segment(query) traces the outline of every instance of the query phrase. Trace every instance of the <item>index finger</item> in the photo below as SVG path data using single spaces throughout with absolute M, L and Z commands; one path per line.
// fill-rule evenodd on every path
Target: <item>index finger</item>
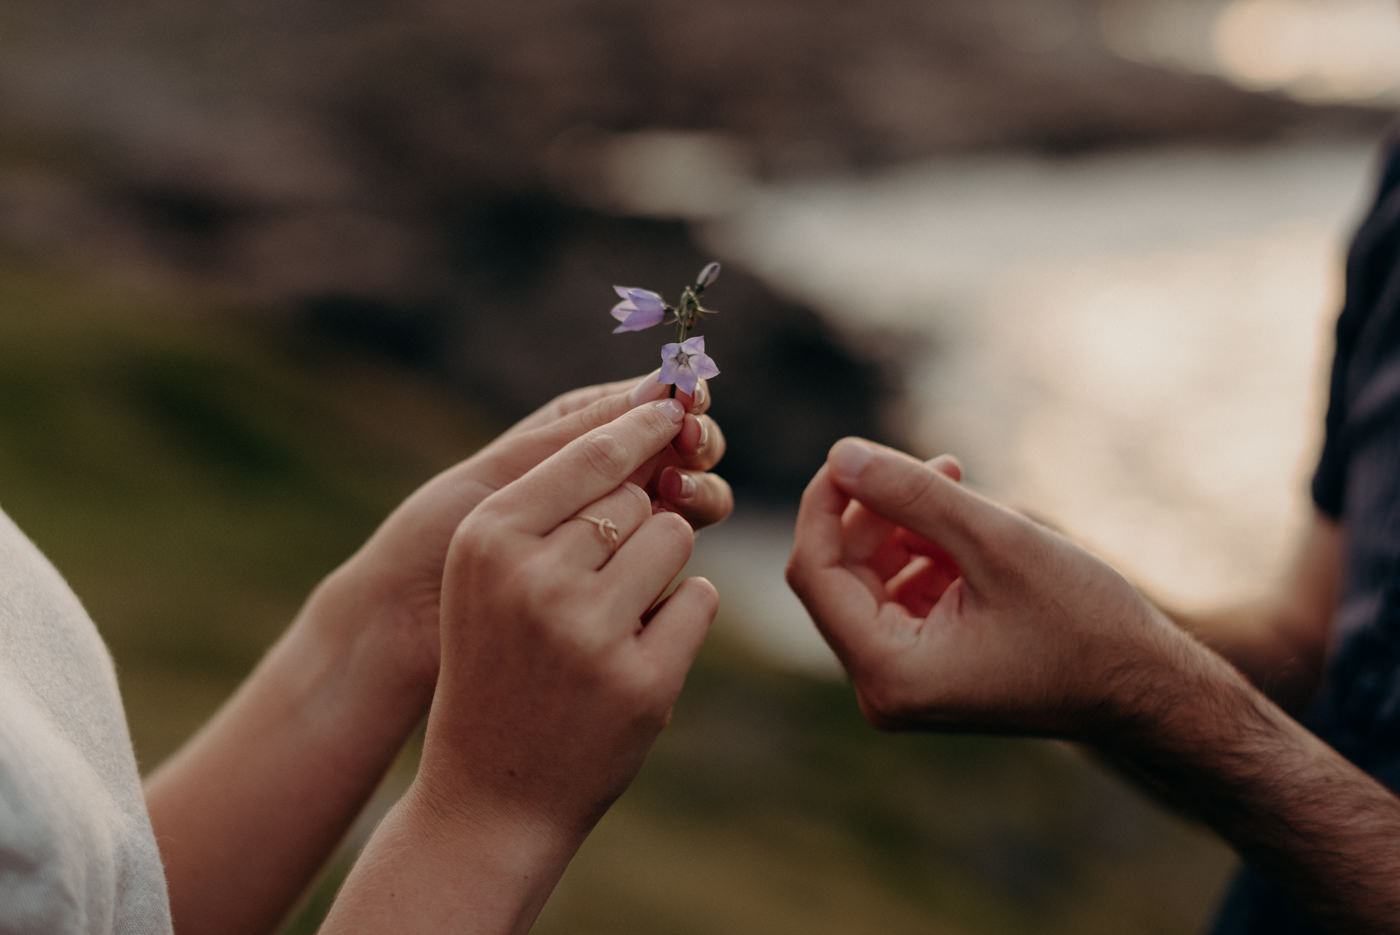
M 850 500 L 832 481 L 829 468 L 825 464 L 818 471 L 804 492 L 797 516 L 793 548 L 786 572 L 788 584 L 801 601 L 824 638 L 843 662 L 854 659 L 878 613 L 883 588 L 879 581 L 864 580 L 858 571 L 843 564 L 842 516 Z
M 810 571 L 840 565 L 844 555 L 844 543 L 842 517 L 851 499 L 831 481 L 829 468 L 824 464 L 809 483 L 802 496 L 795 524 L 793 548 L 788 567 L 789 581 Z
M 579 388 L 560 395 L 521 420 L 504 433 L 502 437 L 520 435 L 548 426 L 564 423 L 583 426 L 574 430 L 574 435 L 614 417 L 632 406 L 648 400 L 660 398 L 665 394 L 655 378 L 660 371 L 654 371 L 642 378 L 616 381 Z
M 585 505 L 605 495 L 627 480 L 638 468 L 666 446 L 679 431 L 685 410 L 678 401 L 669 398 L 635 407 L 615 419 L 580 436 L 491 497 L 493 507 L 506 513 L 514 527 L 537 534 L 545 534 Z

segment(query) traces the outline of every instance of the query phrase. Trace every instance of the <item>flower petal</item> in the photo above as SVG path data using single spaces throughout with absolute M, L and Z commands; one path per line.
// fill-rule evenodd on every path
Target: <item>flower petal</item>
M 658 383 L 669 384 L 675 384 L 683 366 L 684 355 L 680 355 L 681 345 L 677 343 L 664 344 L 661 350 L 662 365 L 658 379 Z
M 679 369 L 674 380 L 677 389 L 693 396 L 699 379 L 696 373 L 688 368 Z
M 665 305 L 664 301 L 660 295 L 652 291 L 636 288 L 628 288 L 624 296 L 639 310 L 653 311 L 659 314 L 664 313 Z
M 707 379 L 720 375 L 720 371 L 713 359 L 706 355 L 701 354 L 692 361 L 692 367 L 697 377 L 701 379 Z
M 624 302 L 615 307 L 612 311 L 613 316 L 623 323 L 614 329 L 614 333 L 643 330 L 660 323 L 664 316 L 664 308 L 659 307 L 654 309 L 631 306 Z

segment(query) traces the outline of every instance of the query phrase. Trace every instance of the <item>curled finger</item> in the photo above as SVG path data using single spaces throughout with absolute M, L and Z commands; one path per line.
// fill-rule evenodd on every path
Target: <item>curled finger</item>
M 657 491 L 661 507 L 680 514 L 697 530 L 720 522 L 732 512 L 734 503 L 732 489 L 722 477 L 711 473 L 686 471 L 675 467 L 668 467 L 663 470 L 657 482 Z
M 717 422 L 707 415 L 687 416 L 672 447 L 679 462 L 684 467 L 695 470 L 710 470 L 721 460 L 726 450 L 726 442 L 722 431 Z
M 649 517 L 599 573 L 603 594 L 619 619 L 639 620 L 664 592 L 683 569 L 693 550 L 694 532 L 682 518 L 674 514 L 662 512 Z

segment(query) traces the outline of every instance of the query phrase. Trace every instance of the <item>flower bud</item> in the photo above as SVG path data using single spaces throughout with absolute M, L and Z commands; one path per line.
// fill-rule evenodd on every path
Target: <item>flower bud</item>
M 697 290 L 703 290 L 717 280 L 721 269 L 720 263 L 712 261 L 703 268 L 698 275 L 696 281 L 696 286 Z

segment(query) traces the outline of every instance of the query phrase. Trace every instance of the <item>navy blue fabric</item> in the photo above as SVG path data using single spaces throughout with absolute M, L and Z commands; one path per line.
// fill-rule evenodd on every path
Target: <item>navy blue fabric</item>
M 1388 147 L 1375 202 L 1353 239 L 1347 261 L 1344 308 L 1338 320 L 1324 447 L 1311 487 L 1316 507 L 1342 524 L 1347 560 L 1334 627 L 1338 636 L 1317 703 L 1303 719 L 1310 728 L 1352 761 L 1396 791 L 1400 789 L 1400 141 Z M 1246 868 L 1234 879 L 1212 930 L 1215 935 L 1311 935 L 1323 931 L 1305 918 L 1280 889 Z

